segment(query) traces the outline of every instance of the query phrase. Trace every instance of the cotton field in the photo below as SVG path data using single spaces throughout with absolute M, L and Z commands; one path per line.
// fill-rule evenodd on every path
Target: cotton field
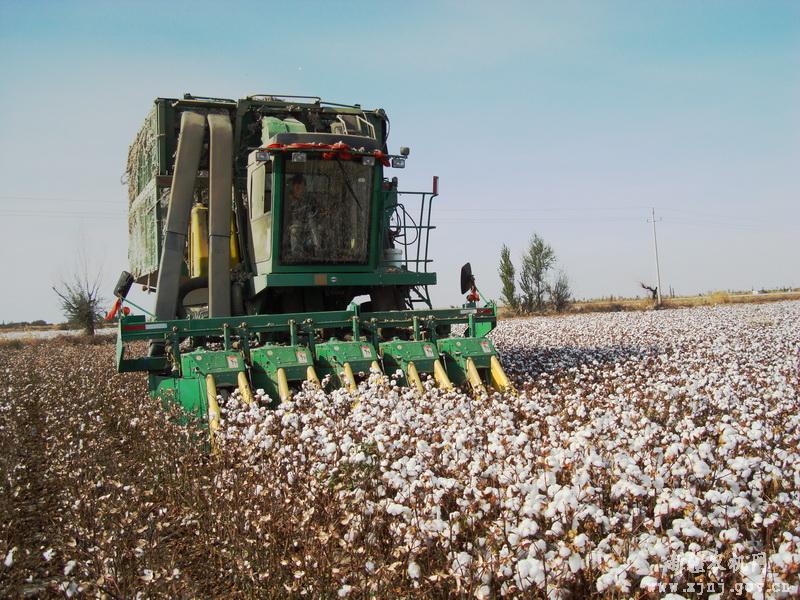
M 1 355 L 0 442 L 10 450 L 0 459 L 4 477 L 0 580 L 8 591 L 65 594 L 297 597 L 534 597 L 565 598 L 796 597 L 800 580 L 800 302 L 586 315 L 502 321 L 492 336 L 518 393 L 482 395 L 440 391 L 428 380 L 424 396 L 398 385 L 393 374 L 370 373 L 356 393 L 305 388 L 276 410 L 242 404 L 237 392 L 223 398 L 218 457 L 202 452 L 189 429 L 173 424 L 146 394 L 138 375 L 113 376 L 110 346 L 60 348 L 64 360 L 46 368 L 45 355 L 57 348 L 51 341 Z

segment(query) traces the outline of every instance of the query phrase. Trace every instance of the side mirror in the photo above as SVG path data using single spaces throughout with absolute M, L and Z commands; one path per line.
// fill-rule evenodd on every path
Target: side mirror
M 461 269 L 460 280 L 461 294 L 464 294 L 471 290 L 471 289 L 475 284 L 475 279 L 471 267 L 471 263 L 465 263 Z
M 134 278 L 130 273 L 123 271 L 120 276 L 114 289 L 114 296 L 121 299 L 125 299 L 134 282 Z

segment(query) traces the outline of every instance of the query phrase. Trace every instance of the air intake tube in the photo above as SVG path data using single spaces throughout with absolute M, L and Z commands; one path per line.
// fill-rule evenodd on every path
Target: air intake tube
M 210 133 L 209 232 L 209 317 L 225 317 L 231 314 L 230 244 L 231 228 L 233 136 L 231 121 L 227 113 L 209 113 L 208 118 Z
M 181 125 L 166 221 L 163 245 L 158 274 L 155 313 L 157 320 L 167 320 L 175 318 L 179 291 L 180 280 L 195 184 L 205 132 L 206 119 L 204 115 L 190 111 L 183 111 L 181 119 Z

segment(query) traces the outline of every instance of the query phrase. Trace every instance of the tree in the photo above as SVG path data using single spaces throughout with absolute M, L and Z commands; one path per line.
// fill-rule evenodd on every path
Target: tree
M 69 282 L 63 281 L 59 287 L 52 288 L 59 298 L 62 311 L 69 324 L 81 328 L 87 336 L 94 335 L 96 325 L 102 320 L 103 314 L 101 307 L 103 300 L 99 295 L 100 272 L 93 279 L 89 275 L 89 270 L 86 261 L 82 261 L 82 266 L 78 269 Z
M 555 279 L 548 289 L 549 297 L 551 303 L 557 312 L 562 312 L 568 305 L 572 294 L 568 278 L 566 273 L 560 269 Z
M 515 275 L 515 268 L 511 260 L 509 248 L 504 244 L 501 250 L 501 257 L 499 271 L 502 286 L 501 293 L 501 298 L 505 306 L 516 312 L 519 307 L 519 299 L 516 292 Z
M 649 286 L 642 282 L 640 282 L 641 287 L 651 293 L 652 299 L 653 301 L 657 301 L 657 297 L 658 291 L 657 287 L 653 287 Z
M 538 234 L 534 234 L 529 243 L 528 248 L 523 257 L 523 263 L 520 284 L 523 294 L 523 307 L 527 312 L 544 309 L 544 299 L 547 288 L 546 275 L 555 263 L 555 255 L 552 249 Z

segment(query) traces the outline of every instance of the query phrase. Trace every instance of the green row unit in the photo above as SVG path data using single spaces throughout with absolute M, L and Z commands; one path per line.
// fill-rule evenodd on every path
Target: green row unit
M 320 378 L 329 376 L 332 387 L 343 387 L 347 385 L 345 365 L 349 365 L 357 376 L 369 373 L 375 363 L 390 376 L 400 369 L 406 375 L 409 363 L 413 363 L 419 373 L 432 373 L 435 360 L 443 360 L 448 377 L 456 385 L 464 385 L 468 381 L 466 359 L 472 359 L 479 371 L 490 369 L 489 362 L 495 351 L 491 341 L 485 338 L 460 338 L 457 344 L 451 340 L 441 340 L 436 343 L 406 341 L 381 344 L 379 352 L 369 341 L 343 342 L 336 340 L 316 345 L 317 354 L 315 360 L 307 346 L 264 346 L 252 351 L 250 364 L 241 351 L 215 351 L 197 350 L 183 355 L 183 375 L 150 373 L 149 380 L 151 394 L 163 402 L 177 404 L 186 412 L 204 418 L 207 414 L 206 375 L 213 374 L 218 388 L 234 388 L 238 386 L 239 372 L 245 372 L 253 389 L 261 389 L 277 402 L 280 392 L 278 368 L 284 369 L 287 382 L 293 383 L 308 381 L 308 367 L 313 365 Z

